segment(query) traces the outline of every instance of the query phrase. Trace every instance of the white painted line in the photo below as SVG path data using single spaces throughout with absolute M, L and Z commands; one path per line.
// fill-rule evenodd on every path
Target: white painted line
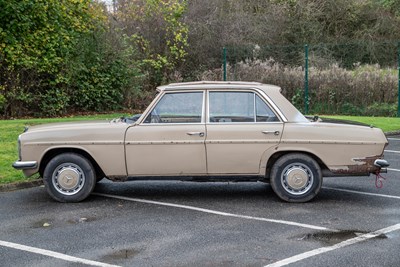
M 185 209 L 197 211 L 217 215 L 231 217 L 261 221 L 275 223 L 288 225 L 306 228 L 311 229 L 326 231 L 338 231 L 336 230 L 327 228 L 313 225 L 299 223 L 290 221 L 270 219 L 266 218 L 249 216 L 230 213 L 222 212 L 214 210 L 206 209 L 192 206 L 176 204 L 171 203 L 154 201 L 142 199 L 132 198 L 120 196 L 106 194 L 100 193 L 92 193 L 92 195 L 100 196 L 118 199 L 123 200 L 143 203 L 159 205 L 165 206 Z
M 384 150 L 384 152 L 391 153 L 395 153 L 400 154 L 400 151 L 390 150 Z
M 373 196 L 389 198 L 396 199 L 400 199 L 400 196 L 389 195 L 381 194 L 371 193 L 359 191 L 344 189 L 335 188 L 327 187 L 324 186 L 323 189 L 326 189 L 339 191 L 351 193 L 366 195 Z
M 400 170 L 398 169 L 387 168 L 388 171 L 391 171 L 400 172 Z
M 71 256 L 56 252 L 48 250 L 33 247 L 22 245 L 19 244 L 0 240 L 0 246 L 21 250 L 25 251 L 55 258 L 70 262 L 86 264 L 87 265 L 103 267 L 120 267 L 116 265 L 112 265 L 100 262 L 84 259 Z
M 387 138 L 388 140 L 399 141 L 400 141 L 400 139 L 398 138 Z
M 265 266 L 266 267 L 279 267 L 284 266 L 318 255 L 338 249 L 351 245 L 371 239 L 383 234 L 386 234 L 400 229 L 400 223 L 392 226 L 385 228 L 353 238 L 344 241 L 339 243 L 332 246 L 324 247 L 316 249 L 296 255 L 279 261 Z

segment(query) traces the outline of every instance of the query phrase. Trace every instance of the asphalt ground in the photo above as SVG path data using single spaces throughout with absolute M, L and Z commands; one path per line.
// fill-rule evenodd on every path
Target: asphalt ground
M 11 192 L 0 193 L 0 266 L 225 266 L 400 266 L 400 136 L 392 136 L 384 156 L 391 164 L 381 189 L 375 187 L 375 176 L 357 177 L 325 178 L 322 191 L 312 202 L 299 204 L 281 202 L 273 193 L 270 185 L 261 183 L 201 183 L 179 182 L 134 182 L 122 183 L 100 182 L 92 195 L 84 202 L 73 204 L 64 204 L 53 201 L 46 193 L 43 186 Z

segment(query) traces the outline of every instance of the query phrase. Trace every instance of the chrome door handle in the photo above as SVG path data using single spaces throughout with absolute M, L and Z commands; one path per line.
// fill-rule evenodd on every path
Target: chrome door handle
M 204 137 L 204 132 L 187 132 L 187 136 L 188 135 L 192 136 L 197 135 L 201 137 Z
M 281 133 L 278 131 L 262 131 L 263 134 L 271 134 L 278 135 Z

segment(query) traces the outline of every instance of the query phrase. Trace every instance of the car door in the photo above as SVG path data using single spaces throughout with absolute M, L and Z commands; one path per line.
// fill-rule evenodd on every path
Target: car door
M 193 174 L 206 174 L 205 132 L 204 105 L 204 91 L 193 91 L 185 92 L 164 92 L 157 103 L 140 124 L 129 128 L 126 134 L 126 155 L 127 171 L 129 176 L 169 176 L 174 175 L 185 176 Z
M 282 134 L 283 127 L 283 123 L 261 96 L 253 91 L 208 91 L 208 98 L 207 132 L 206 145 L 208 174 L 212 175 L 214 174 L 221 175 L 226 174 L 230 175 L 235 174 L 260 174 L 260 162 L 264 152 L 278 145 Z

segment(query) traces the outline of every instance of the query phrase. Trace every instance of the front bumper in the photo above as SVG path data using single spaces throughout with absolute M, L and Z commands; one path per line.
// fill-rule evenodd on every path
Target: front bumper
M 12 166 L 16 169 L 19 170 L 33 169 L 37 168 L 37 161 L 15 161 Z

